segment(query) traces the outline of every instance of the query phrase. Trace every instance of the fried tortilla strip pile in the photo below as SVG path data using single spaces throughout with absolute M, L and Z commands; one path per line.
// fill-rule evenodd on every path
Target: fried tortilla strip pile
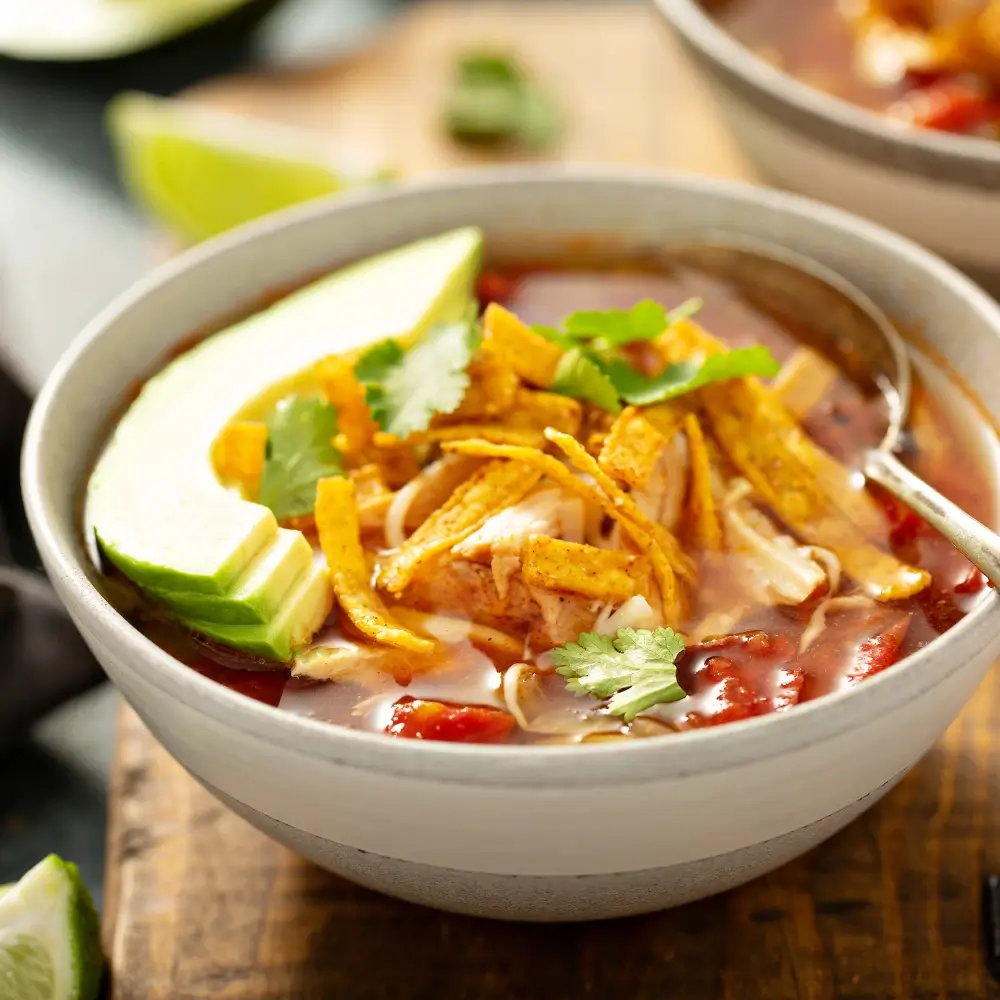
M 355 500 L 356 487 L 352 480 L 340 477 L 320 479 L 317 488 L 315 519 L 321 547 L 329 569 L 332 589 L 341 607 L 354 626 L 376 642 L 420 654 L 430 653 L 436 648 L 434 643 L 411 632 L 393 619 L 370 584 L 370 573 L 360 539 L 360 528 Z
M 596 600 L 619 603 L 631 598 L 640 588 L 641 579 L 648 574 L 641 557 L 618 551 L 602 549 L 590 545 L 568 542 L 542 535 L 537 535 L 528 539 L 522 551 L 522 576 L 529 585 L 553 591 L 574 593 Z
M 642 513 L 631 497 L 618 487 L 580 443 L 570 436 L 549 429 L 545 436 L 559 448 L 579 471 L 592 477 L 598 486 L 607 496 L 615 507 L 623 512 L 639 529 L 654 539 L 657 548 L 663 552 L 675 573 L 690 584 L 696 580 L 695 564 L 684 552 L 671 533 Z
M 492 444 L 484 441 L 464 441 L 443 445 L 446 451 L 482 457 L 511 459 L 510 466 L 522 476 L 526 466 L 544 475 L 554 483 L 577 495 L 621 524 L 622 528 L 638 549 L 648 555 L 653 567 L 653 573 L 660 590 L 666 621 L 677 626 L 682 620 L 684 613 L 683 595 L 679 591 L 672 566 L 659 544 L 657 534 L 642 527 L 625 512 L 624 505 L 616 502 L 603 490 L 591 485 L 576 475 L 562 462 L 553 456 L 534 449 Z M 667 534 L 660 529 L 659 534 Z
M 598 459 L 598 464 L 607 474 L 634 489 L 643 489 L 651 478 L 668 439 L 652 426 L 637 408 L 629 406 L 620 413 L 606 438 Z
M 712 487 L 711 459 L 703 432 L 695 414 L 688 414 L 684 419 L 683 426 L 688 442 L 691 472 L 687 508 L 690 524 L 691 537 L 698 548 L 711 551 L 720 551 L 723 543 L 723 532 Z
M 213 447 L 213 465 L 221 482 L 238 484 L 247 498 L 256 497 L 264 464 L 268 432 L 265 423 L 245 421 L 235 421 L 225 427 Z
M 484 342 L 492 344 L 502 358 L 510 364 L 518 377 L 529 384 L 545 389 L 551 385 L 563 352 L 558 345 L 534 331 L 513 314 L 496 303 L 490 303 L 483 316 Z
M 423 564 L 456 545 L 478 528 L 492 515 L 518 502 L 531 491 L 541 478 L 541 471 L 526 470 L 508 462 L 493 462 L 480 469 L 455 491 L 447 502 L 433 513 L 383 564 L 379 573 L 378 586 L 396 595 L 400 595 Z M 497 449 L 511 446 L 486 445 Z
M 860 583 L 868 595 L 881 601 L 904 599 L 924 589 L 931 580 L 925 571 L 905 565 L 868 541 L 883 534 L 882 520 L 872 499 L 852 483 L 852 473 L 808 438 L 771 390 L 749 377 L 702 388 L 698 394 L 714 436 L 734 466 L 745 476 L 757 493 L 794 532 L 809 543 L 834 550 L 847 573 Z M 657 341 L 670 362 L 724 351 L 722 345 L 693 322 L 678 323 L 669 335 Z

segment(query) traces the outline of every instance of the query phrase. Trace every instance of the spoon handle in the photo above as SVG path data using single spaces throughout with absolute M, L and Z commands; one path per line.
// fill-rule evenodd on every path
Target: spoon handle
M 865 455 L 864 470 L 866 477 L 876 482 L 902 501 L 946 538 L 974 564 L 996 587 L 1000 588 L 1000 536 L 957 506 L 912 472 L 889 452 L 876 448 Z

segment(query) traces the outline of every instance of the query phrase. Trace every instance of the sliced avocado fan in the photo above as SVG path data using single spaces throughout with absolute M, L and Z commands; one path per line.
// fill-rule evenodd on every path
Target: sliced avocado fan
M 191 629 L 257 656 L 288 661 L 296 648 L 308 642 L 328 614 L 332 599 L 327 573 L 300 532 L 280 527 L 270 509 L 245 499 L 220 484 L 211 461 L 214 441 L 233 418 L 259 419 L 287 394 L 318 391 L 311 366 L 328 354 L 349 352 L 389 336 L 412 342 L 434 323 L 456 320 L 467 314 L 481 257 L 483 236 L 476 228 L 457 229 L 368 259 L 321 279 L 218 334 L 173 361 L 147 382 L 120 422 L 92 474 L 87 488 L 85 518 L 106 557 Z

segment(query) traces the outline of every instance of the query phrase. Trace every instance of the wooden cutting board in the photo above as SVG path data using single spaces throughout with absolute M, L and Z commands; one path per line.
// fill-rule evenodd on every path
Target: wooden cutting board
M 446 915 L 390 900 L 328 875 L 267 840 L 211 798 L 166 755 L 129 710 L 123 710 L 111 792 L 105 925 L 115 1000 L 535 1000 L 657 1000 L 891 998 L 967 1000 L 1000 995 L 986 970 L 980 941 L 979 904 L 982 874 L 1000 867 L 1000 677 L 991 676 L 945 738 L 885 801 L 809 856 L 733 893 L 658 915 L 599 924 L 570 926 L 507 925 Z M 649 165 L 752 179 L 749 169 L 724 132 L 704 90 L 647 7 L 533 2 L 487 5 L 470 3 L 416 5 L 373 49 L 339 66 L 292 75 L 219 80 L 199 89 L 196 100 L 316 128 L 340 143 L 417 174 L 478 163 L 487 157 L 451 146 L 438 125 L 452 56 L 467 45 L 510 43 L 561 99 L 570 117 L 564 142 L 550 159 Z

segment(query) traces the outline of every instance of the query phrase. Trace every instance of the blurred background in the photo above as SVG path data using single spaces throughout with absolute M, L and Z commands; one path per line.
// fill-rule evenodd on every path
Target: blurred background
M 19 510 L 16 444 L 28 401 L 73 335 L 108 302 L 163 256 L 154 244 L 148 217 L 135 207 L 120 182 L 103 121 L 105 105 L 114 94 L 127 89 L 167 96 L 220 73 L 297 68 L 349 55 L 374 41 L 403 4 L 401 0 L 251 0 L 221 21 L 153 49 L 111 60 L 72 62 L 0 58 L 0 364 L 0 419 L 8 423 L 0 433 L 0 504 L 8 538 L 0 543 L 0 560 L 34 568 L 36 558 Z M 106 684 L 99 684 L 45 717 L 29 736 L 0 740 L 0 884 L 15 879 L 49 850 L 76 860 L 95 895 L 100 892 L 103 863 L 107 769 L 114 737 L 116 697 Z M 16 683 L 16 652 L 0 641 L 0 701 L 12 702 L 7 689 Z M 93 676 L 85 666 L 73 682 L 87 688 Z M 0 708 L 0 731 L 13 725 Z M 61 655 L 76 655 L 76 647 L 63 644 Z

